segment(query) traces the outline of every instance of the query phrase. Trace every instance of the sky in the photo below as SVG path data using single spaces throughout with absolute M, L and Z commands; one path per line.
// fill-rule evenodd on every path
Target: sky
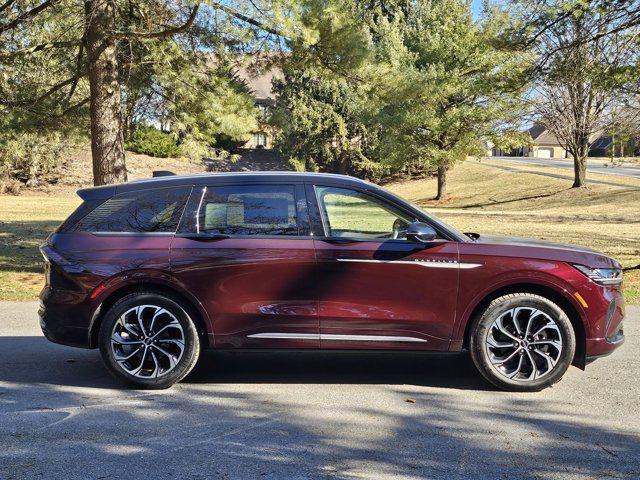
M 482 12 L 483 2 L 483 0 L 471 0 L 473 13 L 476 18 L 478 18 Z M 504 0 L 491 0 L 490 4 L 495 5 L 504 5 Z
M 481 0 L 473 0 L 472 4 L 473 12 L 476 17 L 480 14 L 482 9 L 482 5 L 483 1 Z

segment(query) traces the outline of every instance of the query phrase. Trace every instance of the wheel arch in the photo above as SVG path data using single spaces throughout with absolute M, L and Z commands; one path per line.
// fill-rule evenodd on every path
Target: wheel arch
M 543 285 L 531 283 L 515 283 L 498 288 L 485 295 L 474 307 L 470 314 L 467 316 L 462 345 L 463 348 L 468 348 L 471 332 L 471 328 L 474 322 L 482 313 L 493 300 L 501 296 L 513 293 L 529 293 L 539 295 L 548 299 L 557 304 L 565 313 L 571 322 L 576 338 L 576 348 L 572 364 L 584 370 L 586 363 L 586 334 L 583 317 L 578 310 L 564 294 L 551 287 Z
M 178 299 L 194 322 L 204 349 L 209 347 L 209 332 L 207 318 L 196 299 L 185 293 L 179 289 L 169 285 L 151 280 L 146 280 L 137 283 L 120 285 L 116 288 L 111 290 L 101 301 L 94 313 L 91 322 L 89 332 L 89 342 L 90 348 L 95 348 L 98 344 L 98 336 L 101 323 L 107 311 L 119 300 L 127 295 L 137 292 L 150 292 L 174 297 Z

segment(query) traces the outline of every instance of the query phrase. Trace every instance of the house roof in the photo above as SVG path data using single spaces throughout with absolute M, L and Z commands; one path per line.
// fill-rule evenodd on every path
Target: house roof
M 613 137 L 610 135 L 605 135 L 597 138 L 591 143 L 590 148 L 601 149 L 605 149 L 610 147 L 613 141 Z
M 541 124 L 534 124 L 528 131 L 532 138 L 534 144 L 539 145 L 546 145 L 561 146 L 556 136 L 550 132 Z
M 272 90 L 272 80 L 275 78 L 282 78 L 282 71 L 276 66 L 267 64 L 263 65 L 253 63 L 252 60 L 256 57 L 247 56 L 239 58 L 239 62 L 234 70 L 237 77 L 245 82 L 257 100 L 274 100 L 275 96 Z
M 235 58 L 231 58 L 231 69 L 236 78 L 246 84 L 256 100 L 268 100 L 273 101 L 275 96 L 272 90 L 272 80 L 275 78 L 283 78 L 282 70 L 273 64 L 272 59 L 276 54 L 262 54 L 237 54 Z M 218 56 L 215 54 L 208 54 L 208 64 L 215 64 L 218 60 Z

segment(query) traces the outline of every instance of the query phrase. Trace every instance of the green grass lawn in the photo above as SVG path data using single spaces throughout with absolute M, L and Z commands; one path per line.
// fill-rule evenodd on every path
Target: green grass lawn
M 640 181 L 620 177 L 590 175 L 590 179 L 605 182 L 621 183 L 621 186 L 594 184 L 584 189 L 569 189 L 571 181 L 542 176 L 535 167 L 527 166 L 521 171 L 514 169 L 504 170 L 486 166 L 473 161 L 468 161 L 454 168 L 449 177 L 450 197 L 438 203 L 431 200 L 435 191 L 435 179 L 410 181 L 388 185 L 390 190 L 415 202 L 463 231 L 533 237 L 590 246 L 615 257 L 626 267 L 640 266 L 640 187 Z M 36 298 L 43 285 L 42 262 L 38 247 L 46 238 L 81 202 L 72 189 L 46 195 L 0 196 L 0 300 L 31 300 Z M 640 269 L 625 272 L 625 294 L 628 303 L 640 303 Z M 389 217 L 380 211 L 369 209 L 366 215 L 374 231 L 389 231 Z M 349 229 L 350 225 L 345 219 L 344 224 L 335 224 L 334 228 Z M 566 171 L 545 169 L 545 172 L 566 174 Z
M 42 265 L 43 260 L 38 248 L 52 231 L 79 205 L 81 199 L 72 193 L 60 196 L 0 196 L 0 300 L 32 300 L 36 298 L 42 287 L 43 282 Z

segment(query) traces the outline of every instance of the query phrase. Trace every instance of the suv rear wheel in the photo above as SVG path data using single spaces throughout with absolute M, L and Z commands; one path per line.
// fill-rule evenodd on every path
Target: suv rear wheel
M 115 303 L 107 312 L 100 327 L 99 338 L 99 346 L 103 360 L 110 372 L 120 380 L 138 387 L 152 389 L 166 389 L 183 378 L 195 367 L 200 351 L 200 343 L 196 328 L 186 309 L 181 306 L 180 301 L 167 295 L 150 292 L 137 292 L 126 296 Z
M 560 380 L 572 362 L 575 350 L 575 335 L 570 321 L 565 312 L 557 305 L 545 297 L 527 293 L 515 293 L 502 296 L 492 301 L 472 326 L 470 341 L 470 352 L 475 365 L 482 375 L 490 382 L 501 389 L 513 391 L 539 391 Z

